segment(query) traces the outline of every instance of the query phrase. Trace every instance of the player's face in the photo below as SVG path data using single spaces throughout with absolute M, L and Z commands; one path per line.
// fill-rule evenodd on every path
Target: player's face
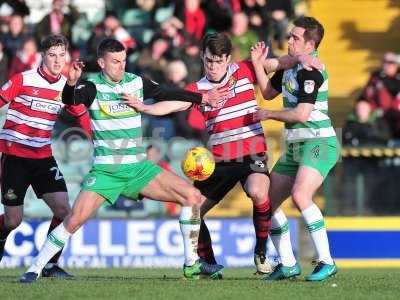
M 304 36 L 305 29 L 301 27 L 294 27 L 291 31 L 289 35 L 288 46 L 288 53 L 290 56 L 294 56 L 303 54 L 307 54 L 311 53 L 314 49 L 314 43 L 311 41 L 305 41 Z
M 62 71 L 64 67 L 66 60 L 66 50 L 65 46 L 61 45 L 57 45 L 59 46 L 54 46 L 48 49 L 43 55 L 43 65 L 46 71 L 52 75 L 54 76 L 58 76 Z
M 225 54 L 221 56 L 212 55 L 209 50 L 208 47 L 202 57 L 205 73 L 207 78 L 210 80 L 214 81 L 218 81 L 224 76 L 227 71 L 227 69 L 231 56 L 226 56 Z
M 126 51 L 123 51 L 119 52 L 106 52 L 106 54 L 102 57 L 98 59 L 98 63 L 102 70 L 105 76 L 111 81 L 116 83 L 121 81 L 124 75 L 126 63 Z

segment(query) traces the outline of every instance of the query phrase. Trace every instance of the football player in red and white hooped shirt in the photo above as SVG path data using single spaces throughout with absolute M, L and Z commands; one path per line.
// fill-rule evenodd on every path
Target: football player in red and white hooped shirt
M 50 35 L 41 42 L 42 62 L 40 67 L 14 75 L 0 90 L 0 107 L 9 104 L 5 123 L 0 133 L 1 171 L 1 201 L 4 206 L 4 214 L 0 215 L 0 261 L 3 256 L 5 244 L 8 234 L 22 222 L 24 198 L 27 190 L 30 185 L 38 198 L 42 198 L 53 212 L 53 217 L 50 225 L 49 232 L 59 224 L 70 211 L 66 185 L 63 177 L 52 154 L 51 145 L 51 138 L 52 130 L 60 112 L 64 105 L 61 101 L 61 93 L 66 82 L 66 77 L 60 74 L 65 64 L 68 47 L 68 41 L 63 35 Z M 72 277 L 56 264 L 61 252 L 54 256 L 43 272 L 44 277 Z M 66 108 L 69 112 L 78 117 L 83 116 L 86 112 L 85 106 L 71 106 Z
M 206 181 L 196 181 L 194 184 L 207 199 L 202 205 L 201 210 L 202 217 L 213 207 L 239 182 L 253 202 L 253 220 L 256 236 L 256 245 L 254 251 L 254 260 L 258 273 L 267 273 L 272 270 L 266 258 L 266 243 L 271 222 L 271 210 L 268 196 L 269 176 L 267 165 L 265 137 L 261 123 L 253 120 L 253 114 L 258 108 L 255 93 L 256 75 L 251 61 L 243 61 L 236 63 L 230 63 L 232 46 L 230 39 L 223 33 L 215 33 L 207 36 L 203 41 L 202 58 L 206 75 L 198 81 L 188 85 L 187 89 L 196 92 L 203 92 L 218 87 L 231 90 L 227 99 L 222 99 L 219 107 L 215 108 L 207 106 L 202 107 L 196 106 L 192 109 L 200 111 L 205 121 L 210 138 L 208 143 L 216 160 L 216 167 L 214 172 Z M 142 112 L 154 115 L 163 115 L 174 112 L 189 109 L 192 104 L 186 102 L 166 101 L 150 105 L 146 105 L 139 101 L 130 100 L 128 104 Z M 212 248 L 210 234 L 203 220 L 202 222 L 198 247 L 199 256 L 211 264 L 216 263 Z M 269 59 L 267 64 L 274 70 L 291 68 L 300 60 L 306 68 L 319 62 L 310 61 L 311 57 L 293 57 L 285 56 L 278 59 Z

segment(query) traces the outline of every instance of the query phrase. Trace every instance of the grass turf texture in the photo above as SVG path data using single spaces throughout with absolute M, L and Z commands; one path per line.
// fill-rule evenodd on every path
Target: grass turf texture
M 76 276 L 75 280 L 40 279 L 37 283 L 30 285 L 22 285 L 16 281 L 24 270 L 20 269 L 0 269 L 0 299 L 35 299 L 39 300 L 50 299 L 106 299 L 110 300 L 125 299 L 183 299 L 188 300 L 245 299 L 349 299 L 399 299 L 400 293 L 400 269 L 339 269 L 340 273 L 335 277 L 320 283 L 305 282 L 303 275 L 294 281 L 274 282 L 267 282 L 260 280 L 258 276 L 252 275 L 253 269 L 225 269 L 223 281 L 202 280 L 192 281 L 182 279 L 181 271 L 177 269 L 82 269 L 70 270 Z M 308 274 L 312 269 L 307 269 L 303 274 Z

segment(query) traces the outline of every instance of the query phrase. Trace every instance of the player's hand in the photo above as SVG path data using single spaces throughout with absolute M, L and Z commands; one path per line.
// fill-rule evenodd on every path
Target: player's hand
M 82 61 L 76 60 L 71 63 L 68 73 L 68 77 L 67 81 L 68 85 L 72 86 L 76 85 L 76 84 L 82 73 L 82 69 L 83 69 L 85 65 Z
M 262 40 L 261 42 L 257 42 L 253 47 L 252 45 L 250 52 L 251 60 L 254 66 L 259 66 L 257 65 L 263 66 L 263 62 L 264 62 L 267 56 L 269 51 L 269 47 L 266 47 L 264 42 Z
M 228 98 L 229 94 L 229 87 L 227 86 L 223 86 L 225 87 L 216 88 L 209 90 L 206 92 L 202 94 L 202 104 L 210 105 L 211 106 L 215 108 L 217 108 L 221 107 L 223 102 Z
M 317 57 L 313 57 L 309 55 L 299 55 L 298 58 L 299 63 L 303 66 L 303 68 L 309 71 L 313 70 L 311 69 L 316 69 L 320 71 L 324 70 L 324 66 L 322 63 Z
M 126 94 L 128 93 L 124 93 L 121 95 L 121 99 L 128 105 L 133 108 L 138 112 L 145 112 L 146 110 L 147 105 L 146 105 L 141 101 L 134 95 Z
M 253 113 L 253 121 L 260 121 L 267 120 L 271 118 L 271 112 L 269 110 L 265 109 L 260 109 Z

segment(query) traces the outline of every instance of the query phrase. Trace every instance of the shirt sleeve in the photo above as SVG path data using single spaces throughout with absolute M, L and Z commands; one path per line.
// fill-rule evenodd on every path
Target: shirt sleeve
M 275 72 L 271 79 L 271 84 L 272 86 L 276 91 L 281 93 L 282 91 L 282 82 L 283 78 L 284 70 L 279 70 Z
M 66 83 L 63 89 L 62 94 L 62 103 L 69 105 L 76 105 L 83 104 L 87 107 L 90 107 L 94 100 L 97 92 L 96 87 L 92 82 L 88 81 L 81 81 L 83 82 L 78 82 L 76 86 L 71 86 Z
M 251 83 L 253 83 L 253 84 L 257 82 L 257 78 L 255 72 L 254 67 L 251 61 L 247 60 L 245 60 L 238 63 L 239 67 L 240 70 L 244 73 Z
M 197 104 L 201 104 L 202 100 L 202 95 L 199 93 L 192 92 L 177 88 L 169 88 L 161 87 L 160 85 L 153 81 L 143 78 L 143 93 L 144 99 L 151 98 L 157 101 L 178 101 L 189 102 Z
M 15 74 L 17 75 L 12 76 L 10 80 L 3 85 L 0 90 L 0 107 L 1 107 L 7 104 L 13 100 L 14 98 L 20 94 L 23 83 L 23 78 L 21 73 Z
M 324 80 L 322 74 L 318 71 L 314 69 L 310 71 L 303 69 L 297 72 L 297 79 L 299 86 L 298 103 L 307 103 L 314 104 L 316 101 L 319 89 L 323 83 Z

